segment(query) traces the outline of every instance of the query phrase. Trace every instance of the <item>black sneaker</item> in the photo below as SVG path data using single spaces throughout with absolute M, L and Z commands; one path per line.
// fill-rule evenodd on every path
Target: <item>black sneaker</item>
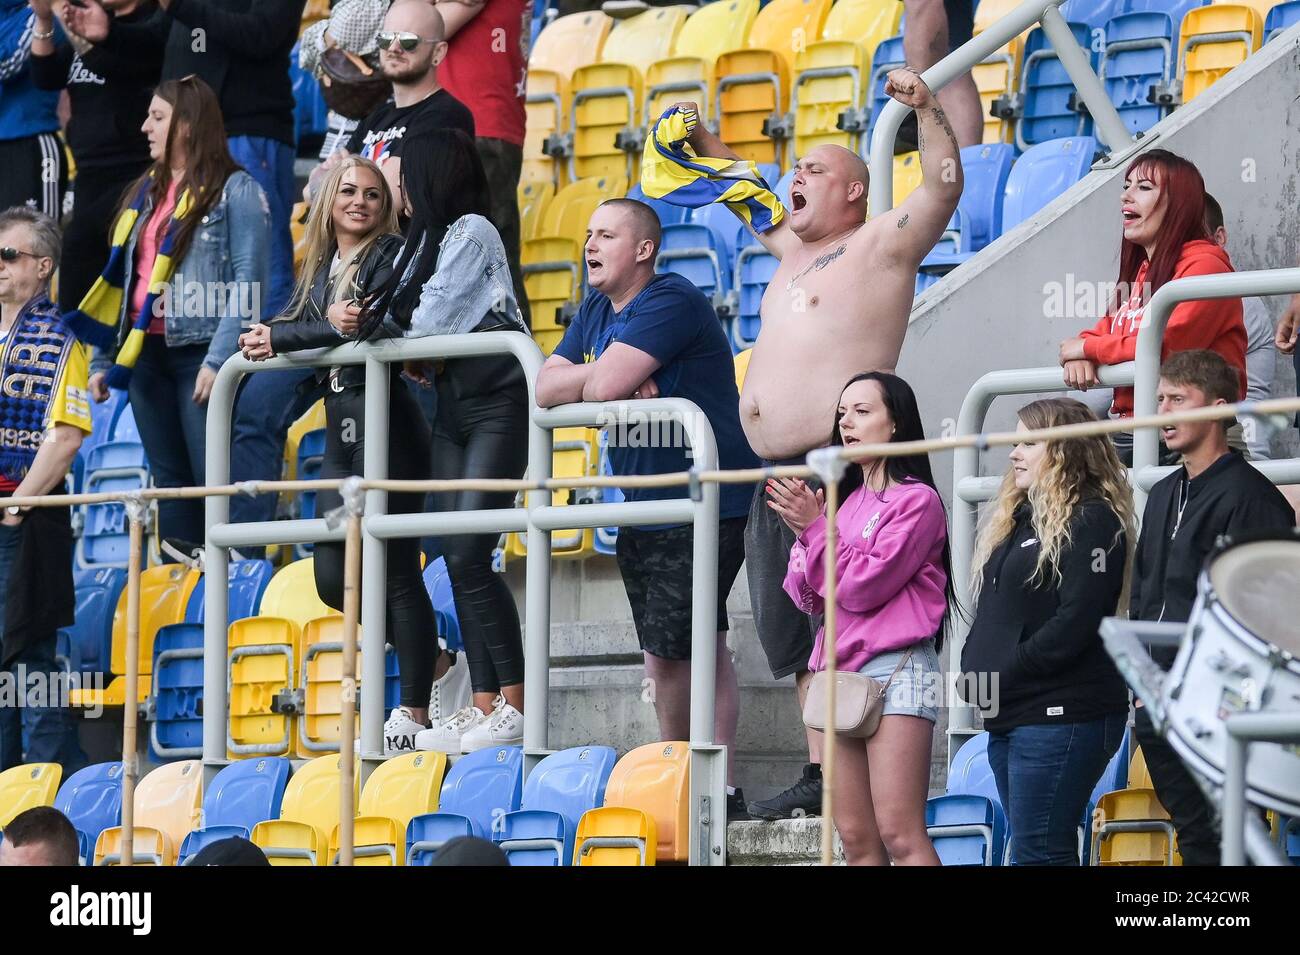
M 737 787 L 734 792 L 727 796 L 727 822 L 748 821 L 752 818 L 747 809 L 742 790 Z
M 820 815 L 822 803 L 822 786 L 821 767 L 817 764 L 806 764 L 801 778 L 787 790 L 769 799 L 750 803 L 748 809 L 752 817 L 765 820 L 773 820 Z

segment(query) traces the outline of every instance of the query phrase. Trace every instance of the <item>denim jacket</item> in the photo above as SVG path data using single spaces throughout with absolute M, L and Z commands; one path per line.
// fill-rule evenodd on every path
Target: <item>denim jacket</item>
M 471 332 L 493 312 L 505 320 L 504 330 L 527 331 L 518 307 L 503 243 L 495 227 L 484 217 L 472 214 L 464 216 L 452 223 L 441 243 L 435 271 L 424 285 L 405 337 L 420 337 L 439 334 L 458 334 Z
M 239 169 L 226 180 L 220 200 L 201 218 L 185 256 L 172 274 L 169 306 L 165 313 L 165 342 L 170 347 L 208 343 L 204 364 L 216 370 L 237 350 L 240 332 L 262 320 L 262 302 L 268 293 L 270 213 L 265 193 L 249 173 Z M 127 268 L 117 346 L 121 345 L 130 327 L 127 315 L 135 279 L 135 255 L 138 238 L 153 209 L 149 202 L 139 217 L 126 246 Z M 112 365 L 113 354 L 97 348 L 91 364 L 91 373 L 105 371 Z

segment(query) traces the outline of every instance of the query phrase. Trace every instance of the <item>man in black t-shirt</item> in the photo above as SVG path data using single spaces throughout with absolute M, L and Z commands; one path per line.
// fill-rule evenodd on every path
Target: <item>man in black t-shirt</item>
M 410 136 L 436 128 L 457 128 L 473 137 L 475 132 L 473 118 L 468 108 L 439 85 L 436 70 L 446 54 L 445 30 L 442 18 L 435 7 L 421 0 L 400 0 L 388 12 L 379 35 L 380 65 L 385 75 L 393 82 L 393 99 L 382 105 L 361 122 L 349 140 L 346 150 L 341 150 L 313 171 L 307 187 L 307 199 L 313 197 L 326 172 L 346 154 L 358 154 L 379 164 L 400 208 L 400 176 L 402 143 Z

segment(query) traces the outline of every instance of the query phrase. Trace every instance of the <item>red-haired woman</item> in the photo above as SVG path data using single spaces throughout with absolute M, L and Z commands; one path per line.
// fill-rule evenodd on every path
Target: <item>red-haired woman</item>
M 1163 149 L 1153 149 L 1135 158 L 1126 171 L 1121 199 L 1123 230 L 1118 287 L 1109 313 L 1093 327 L 1061 343 L 1059 356 L 1067 385 L 1084 390 L 1098 384 L 1097 367 L 1134 360 L 1139 329 L 1150 297 L 1168 281 L 1189 276 L 1221 274 L 1234 271 L 1226 251 L 1215 243 L 1204 225 L 1205 191 L 1202 175 L 1191 162 Z M 1240 298 L 1188 301 L 1173 308 L 1162 343 L 1162 359 L 1173 352 L 1194 349 L 1213 349 L 1239 371 L 1244 382 L 1247 338 Z M 1115 388 L 1110 414 L 1113 419 L 1133 416 L 1133 388 Z M 1117 435 L 1116 446 L 1127 463 L 1131 463 L 1131 435 Z

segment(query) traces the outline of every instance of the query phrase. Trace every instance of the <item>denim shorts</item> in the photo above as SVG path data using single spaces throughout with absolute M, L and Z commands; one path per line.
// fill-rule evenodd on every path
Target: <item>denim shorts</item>
M 943 685 L 942 675 L 934 639 L 930 638 L 914 645 L 908 662 L 899 670 L 886 692 L 883 715 L 904 715 L 920 717 L 936 723 L 942 699 Z M 903 655 L 909 651 L 905 648 L 895 651 L 888 651 L 874 657 L 858 671 L 882 683 L 889 680 Z

